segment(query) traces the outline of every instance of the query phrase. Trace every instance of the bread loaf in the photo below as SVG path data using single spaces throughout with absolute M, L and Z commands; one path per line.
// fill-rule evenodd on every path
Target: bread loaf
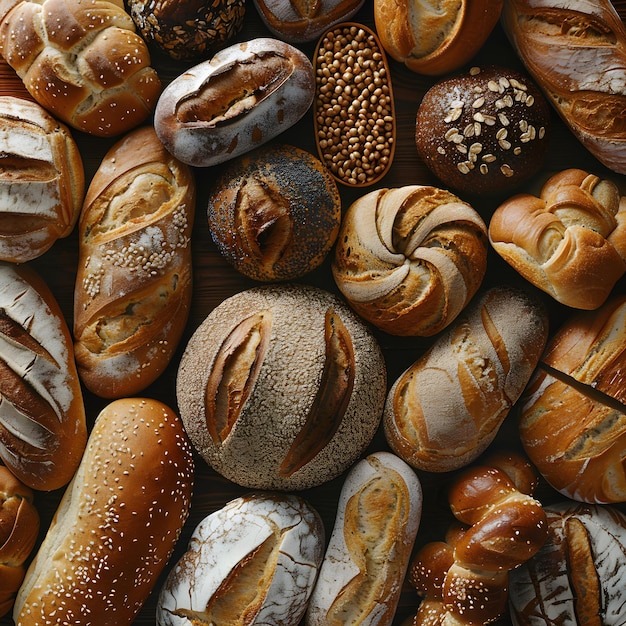
M 626 127 L 624 123 L 624 111 L 626 103 L 626 28 L 610 0 L 575 0 L 565 3 L 549 0 L 512 0 L 505 3 L 502 13 L 502 26 L 524 64 L 564 122 L 590 153 L 608 168 L 621 174 L 626 173 Z
M 29 488 L 15 478 L 6 467 L 0 465 L 0 617 L 4 616 L 10 612 L 17 592 L 25 574 L 25 564 L 35 546 L 40 526 L 40 519 L 38 511 L 34 504 L 34 494 Z
M 23 483 L 33 489 L 50 491 L 60 488 L 70 481 L 81 459 L 87 438 L 86 418 L 82 392 L 76 368 L 70 332 L 60 307 L 52 293 L 39 275 L 27 265 L 16 265 L 1 263 L 0 271 L 0 457 L 9 470 Z
M 98 136 L 112 136 L 122 134 L 144 121 L 152 111 L 161 90 L 161 83 L 155 70 L 151 67 L 149 53 L 145 43 L 135 31 L 135 27 L 121 0 L 86 2 L 66 0 L 6 0 L 0 8 L 0 53 L 18 75 L 33 98 L 56 117 L 75 129 Z
M 137 394 L 159 377 L 173 356 L 187 321 L 192 289 L 190 240 L 195 208 L 195 181 L 189 168 L 167 153 L 152 128 L 147 126 L 134 130 L 116 143 L 104 157 L 89 186 L 79 220 L 79 255 L 74 304 L 74 339 L 77 364 L 81 380 L 88 389 L 101 397 L 113 398 Z
M 402 586 L 421 519 L 422 505 L 422 493 L 420 481 L 411 468 L 395 455 L 387 452 L 374 452 L 358 462 L 346 476 L 341 490 L 334 524 L 322 565 L 306 614 L 305 626 L 344 626 L 371 623 L 380 626 L 389 626 L 392 622 L 397 608 Z
M 231 626 L 244 626 L 248 624 L 274 624 L 282 626 L 297 626 L 305 610 L 322 561 L 325 540 L 323 523 L 318 513 L 306 500 L 291 494 L 255 492 L 238 497 L 205 518 L 195 527 L 187 550 L 169 574 L 159 594 L 156 623 L 160 626 L 194 626 L 198 624 L 227 624 Z
M 220 51 L 210 59 L 190 68 L 170 82 L 159 98 L 155 111 L 154 123 L 157 134 L 169 152 L 184 163 L 199 167 L 213 166 L 240 155 L 267 142 L 300 120 L 313 103 L 315 80 L 312 63 L 305 54 L 291 45 L 276 39 L 262 37 L 232 45 Z
M 83 198 L 85 183 L 82 159 L 75 141 L 68 128 L 54 119 L 44 108 L 29 100 L 12 96 L 0 96 L 0 149 L 3 165 L 0 175 L 0 260 L 17 263 L 26 262 L 42 255 L 59 239 L 66 237 L 72 232 L 78 218 Z
M 59 619 L 68 624 L 125 626 L 130 624 L 150 593 L 173 550 L 189 512 L 194 474 L 192 451 L 177 414 L 164 404 L 152 399 L 124 398 L 107 404 L 97 417 L 78 471 L 65 492 L 43 541 L 29 567 L 15 603 L 13 614 L 16 624 L 23 626 L 39 626 L 59 624 Z
M 335 295 L 315 287 L 285 283 L 249 289 L 229 297 L 211 311 L 192 336 L 181 358 L 176 385 L 178 405 L 187 431 L 198 452 L 216 471 L 237 484 L 254 489 L 299 490 L 319 485 L 336 477 L 353 463 L 370 443 L 380 423 L 386 390 L 386 368 L 379 345 L 369 328 Z
M 481 48 L 498 22 L 504 0 L 462 0 L 458 2 L 436 2 L 429 0 L 425 2 L 413 3 L 407 0 L 374 0 L 374 15 L 377 31 L 383 45 L 392 58 L 403 63 L 412 71 L 427 75 L 442 75 L 455 70 L 468 63 Z
M 383 417 L 385 436 L 392 449 L 408 463 L 419 469 L 440 472 L 458 469 L 476 459 L 493 441 L 503 421 L 524 390 L 538 362 L 548 337 L 548 316 L 540 301 L 527 292 L 507 287 L 493 287 L 480 295 L 434 343 L 431 347 L 398 377 L 389 390 Z
M 343 295 L 357 313 L 380 329 L 394 335 L 417 336 L 432 336 L 452 323 L 478 290 L 486 271 L 487 257 L 487 228 L 481 217 L 471 206 L 448 191 L 429 186 L 412 185 L 393 189 L 378 189 L 355 200 L 344 214 L 332 264 L 333 277 Z
M 605 626 L 618 626 L 624 623 L 624 606 L 626 602 L 626 516 L 612 506 L 585 505 L 564 500 L 544 507 L 548 526 L 548 537 L 540 551 L 518 569 L 510 573 L 510 616 L 515 626 L 540 626 L 557 623 L 579 625 L 596 623 Z
M 551 338 L 541 362 L 520 403 L 519 430 L 522 443 L 531 460 L 549 483 L 562 494 L 577 501 L 604 503 L 626 502 L 626 474 L 623 462 L 626 439 L 626 389 L 623 383 L 624 361 L 626 354 L 626 295 L 615 295 L 596 311 L 581 311 L 569 317 Z
M 539 197 L 526 193 L 515 195 L 500 205 L 492 215 L 489 225 L 489 239 L 495 251 L 530 282 L 564 305 L 582 309 L 597 309 L 607 299 L 616 283 L 626 271 L 626 201 L 615 183 L 579 169 L 567 169 L 554 175 L 544 184 Z

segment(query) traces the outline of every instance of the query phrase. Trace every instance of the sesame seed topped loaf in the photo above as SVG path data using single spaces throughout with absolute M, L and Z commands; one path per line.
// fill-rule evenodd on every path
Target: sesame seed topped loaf
M 541 169 L 547 153 L 550 122 L 550 109 L 542 93 L 530 78 L 514 70 L 496 67 L 473 68 L 467 72 L 437 81 L 425 94 L 417 111 L 415 137 L 418 152 L 430 170 L 444 183 L 461 193 L 476 194 L 491 194 L 513 190 Z
M 156 71 L 150 64 L 150 56 L 145 42 L 135 31 L 135 26 L 120 0 L 8 0 L 0 6 L 0 54 L 17 73 L 33 98 L 54 115 L 72 127 L 89 134 L 106 137 L 122 134 L 144 121 L 153 110 L 161 90 L 161 82 Z

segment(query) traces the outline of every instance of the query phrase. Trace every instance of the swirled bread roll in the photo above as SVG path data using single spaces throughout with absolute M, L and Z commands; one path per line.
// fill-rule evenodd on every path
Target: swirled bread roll
M 0 152 L 3 164 L 0 173 L 0 259 L 16 263 L 26 262 L 42 255 L 59 239 L 68 236 L 73 230 L 79 215 L 83 199 L 85 185 L 83 163 L 78 147 L 68 128 L 52 117 L 43 107 L 25 98 L 10 96 L 0 96 Z
M 501 23 L 514 48 L 530 73 L 569 128 L 591 154 L 610 169 L 621 174 L 626 174 L 626 125 L 623 120 L 626 106 L 626 28 L 610 0 L 573 0 L 566 2 L 551 0 L 509 0 L 503 6 Z
M 380 329 L 391 334 L 429 336 L 439 332 L 456 318 L 479 288 L 486 270 L 488 241 L 486 225 L 478 213 L 469 205 L 448 191 L 430 186 L 413 185 L 392 189 L 379 189 L 357 199 L 348 209 L 343 219 L 332 265 L 332 273 L 338 288 L 357 313 Z
M 579 169 L 566 169 L 552 176 L 544 185 L 538 198 L 528 193 L 518 194 L 501 204 L 494 212 L 489 224 L 489 238 L 494 250 L 527 280 L 562 304 L 578 309 L 595 309 L 602 305 L 626 270 L 626 201 L 614 182 Z
M 121 0 L 74 1 L 70 0 L 6 0 L 0 7 L 0 54 L 16 72 L 33 98 L 56 117 L 75 129 L 98 136 L 113 136 L 129 131 L 146 119 L 153 109 L 161 90 L 161 81 L 151 64 L 147 45 L 135 31 L 135 26 Z
M 147 126 L 133 131 L 115 144 L 104 157 L 89 186 L 79 220 L 79 254 L 74 303 L 74 341 L 77 366 L 82 381 L 89 390 L 102 397 L 112 398 L 135 394 L 144 389 L 160 375 L 171 359 L 187 321 L 192 289 L 191 245 L 190 240 L 195 208 L 195 182 L 190 169 L 170 155 L 159 141 L 152 127 Z

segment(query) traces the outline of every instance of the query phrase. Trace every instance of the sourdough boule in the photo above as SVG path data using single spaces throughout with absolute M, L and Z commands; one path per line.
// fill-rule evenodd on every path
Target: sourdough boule
M 380 423 L 386 394 L 386 368 L 381 349 L 367 325 L 336 295 L 316 287 L 293 284 L 257 286 L 229 297 L 214 309 L 194 332 L 183 353 L 177 376 L 176 388 L 179 409 L 188 434 L 197 451 L 212 468 L 235 484 L 256 489 L 296 490 L 313 487 L 335 478 L 356 460 L 370 443 Z

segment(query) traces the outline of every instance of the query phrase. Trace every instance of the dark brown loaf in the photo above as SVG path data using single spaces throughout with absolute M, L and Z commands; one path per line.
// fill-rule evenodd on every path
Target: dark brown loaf
M 155 399 L 125 398 L 108 403 L 97 417 L 78 471 L 65 492 L 51 524 L 19 591 L 13 613 L 14 621 L 22 626 L 39 626 L 59 624 L 59 614 L 66 623 L 100 626 L 129 626 L 156 583 L 173 550 L 189 512 L 194 476 L 192 451 L 177 413 Z
M 512 0 L 505 3 L 502 13 L 502 26 L 527 69 L 569 128 L 594 157 L 612 170 L 621 174 L 626 174 L 626 126 L 623 121 L 626 103 L 626 28 L 610 0 L 575 0 L 565 3 L 548 0 Z
M 74 360 L 71 335 L 60 307 L 54 296 L 38 274 L 26 265 L 15 265 L 2 263 L 0 269 L 0 458 L 15 476 L 26 485 L 37 490 L 52 490 L 60 488 L 70 481 L 81 459 L 87 438 L 86 420 L 82 392 Z
M 77 145 L 68 128 L 54 119 L 43 107 L 29 100 L 12 96 L 0 96 L 0 150 L 3 165 L 0 175 L 0 260 L 18 263 L 28 261 L 42 255 L 59 239 L 66 237 L 72 232 L 79 215 L 85 187 L 83 164 Z
M 0 6 L 0 53 L 21 78 L 32 97 L 55 116 L 74 128 L 98 136 L 111 136 L 121 134 L 133 128 L 146 119 L 153 109 L 161 89 L 159 77 L 150 64 L 150 57 L 145 43 L 135 31 L 135 26 L 120 0 L 97 0 L 93 2 L 73 2 L 69 0 L 8 0 Z
M 134 130 L 116 143 L 104 157 L 90 184 L 79 220 L 79 255 L 74 304 L 74 336 L 76 359 L 81 380 L 89 390 L 102 397 L 113 398 L 139 393 L 158 377 L 170 361 L 186 324 L 192 291 L 192 273 L 190 240 L 195 208 L 195 181 L 189 168 L 167 153 L 151 126 Z
M 172 81 L 161 94 L 155 110 L 154 123 L 157 134 L 165 146 L 176 158 L 192 166 L 207 167 L 221 163 L 262 145 L 296 123 L 306 112 L 313 102 L 315 81 L 312 63 L 304 53 L 287 43 L 271 38 L 258 38 L 233 45 L 220 51 L 211 58 L 187 70 Z

